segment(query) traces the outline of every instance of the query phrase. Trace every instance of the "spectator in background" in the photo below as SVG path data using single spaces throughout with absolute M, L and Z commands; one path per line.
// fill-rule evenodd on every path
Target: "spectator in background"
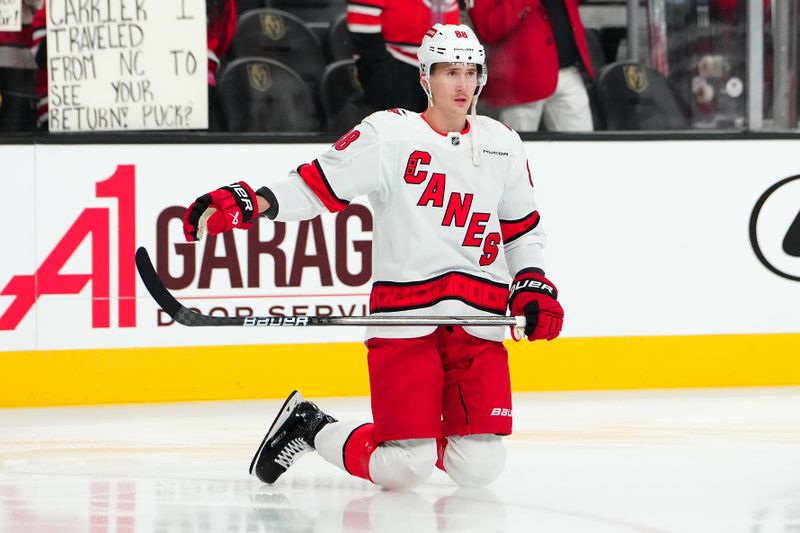
M 47 130 L 48 112 L 47 58 L 46 29 L 46 3 L 43 1 L 41 6 L 35 13 L 32 24 L 33 29 L 31 50 L 37 68 L 36 77 L 36 127 L 42 130 Z
M 220 64 L 220 60 L 227 52 L 235 33 L 237 20 L 237 11 L 236 0 L 206 0 L 207 24 L 208 72 L 208 80 L 209 92 L 208 96 L 209 116 L 209 131 L 227 131 L 227 126 L 216 87 L 217 83 L 216 74 Z
M 22 0 L 20 13 L 22 25 L 21 32 L 0 31 L 0 100 L 0 123 L 0 127 L 4 131 L 21 131 L 33 129 L 34 119 L 33 109 L 31 103 L 35 93 L 35 70 L 36 66 L 29 53 L 32 42 L 32 22 L 33 16 L 43 0 Z M 13 100 L 17 100 L 15 104 L 11 104 Z
M 224 117 L 216 89 L 216 73 L 220 65 L 220 58 L 227 52 L 234 35 L 237 21 L 236 0 L 206 0 L 207 28 L 208 82 L 209 91 L 208 98 L 209 131 L 226 131 Z M 36 82 L 38 125 L 40 129 L 47 130 L 48 110 L 46 21 L 46 6 L 42 5 L 33 18 L 33 43 L 31 48 L 36 64 L 39 68 Z
M 489 70 L 492 80 L 483 93 L 489 105 L 498 108 L 501 121 L 517 131 L 537 131 L 542 118 L 546 128 L 551 131 L 591 131 L 593 127 L 589 98 L 582 77 L 581 70 L 594 77 L 586 42 L 585 31 L 579 16 L 577 0 L 467 0 L 467 7 L 476 32 L 482 41 L 490 45 Z
M 376 109 L 402 108 L 416 112 L 423 112 L 427 106 L 427 98 L 420 88 L 419 68 L 417 50 L 427 30 L 436 22 L 447 24 L 459 24 L 458 0 L 441 0 L 443 7 L 441 14 L 431 10 L 431 0 L 347 0 L 347 24 L 356 54 L 356 63 L 360 80 L 363 87 L 365 102 Z M 440 17 L 444 20 L 433 20 Z

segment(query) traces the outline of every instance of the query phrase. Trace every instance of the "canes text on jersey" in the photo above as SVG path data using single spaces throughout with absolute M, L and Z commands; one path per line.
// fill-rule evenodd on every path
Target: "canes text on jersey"
M 483 237 L 484 233 L 491 214 L 486 212 L 470 211 L 474 195 L 470 193 L 451 192 L 445 207 L 446 173 L 431 173 L 428 180 L 429 171 L 419 168 L 423 165 L 430 165 L 432 158 L 429 152 L 416 150 L 409 157 L 406 167 L 404 177 L 407 184 L 418 185 L 428 181 L 417 203 L 421 207 L 445 208 L 441 226 L 454 226 L 461 228 L 466 228 L 462 246 L 469 247 L 481 247 L 483 252 L 479 259 L 479 265 L 484 266 L 492 264 L 496 258 L 502 241 L 499 232 L 492 232 Z

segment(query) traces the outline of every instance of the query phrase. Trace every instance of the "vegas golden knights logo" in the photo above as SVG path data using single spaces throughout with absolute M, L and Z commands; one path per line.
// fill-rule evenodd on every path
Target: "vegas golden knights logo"
M 360 91 L 363 91 L 363 87 L 360 81 L 357 68 L 354 64 L 348 66 L 348 72 L 350 80 L 352 87 Z
M 633 91 L 640 93 L 644 92 L 647 88 L 649 84 L 646 72 L 640 65 L 625 65 L 624 70 L 625 78 L 627 86 Z
M 273 14 L 266 14 L 261 19 L 262 31 L 265 36 L 274 41 L 279 41 L 286 35 L 286 26 L 282 16 Z
M 271 73 L 267 65 L 260 63 L 250 63 L 247 68 L 248 72 L 249 80 L 251 87 L 262 92 L 267 92 L 272 84 L 272 80 Z

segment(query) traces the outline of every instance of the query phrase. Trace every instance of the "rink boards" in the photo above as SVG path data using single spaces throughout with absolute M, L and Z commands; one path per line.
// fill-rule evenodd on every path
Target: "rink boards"
M 312 396 L 368 394 L 365 351 L 360 328 L 253 329 L 241 328 L 189 328 L 173 325 L 151 300 L 132 269 L 135 246 L 145 245 L 173 293 L 187 305 L 217 315 L 365 315 L 370 285 L 372 214 L 364 198 L 346 211 L 310 222 L 278 225 L 263 219 L 255 229 L 196 245 L 183 243 L 180 218 L 184 207 L 195 197 L 222 184 L 243 178 L 255 186 L 277 178 L 326 149 L 318 144 L 259 145 L 71 145 L 0 146 L 6 192 L 0 231 L 0 406 L 236 398 L 280 397 L 295 386 Z M 567 314 L 562 339 L 549 343 L 510 343 L 514 390 L 537 390 L 768 385 L 800 384 L 800 183 L 799 140 L 748 141 L 574 142 L 529 142 L 527 147 L 543 224 L 548 234 L 547 273 L 556 283 Z

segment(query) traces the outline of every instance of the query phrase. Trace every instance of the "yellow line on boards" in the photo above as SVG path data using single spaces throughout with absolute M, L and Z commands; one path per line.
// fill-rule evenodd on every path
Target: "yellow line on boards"
M 800 334 L 752 334 L 748 335 L 715 335 L 581 338 L 563 339 L 542 343 L 507 345 L 511 355 L 511 374 L 513 391 L 631 389 L 769 386 L 800 385 Z
M 296 387 L 309 397 L 369 395 L 366 350 L 362 343 L 325 344 L 148 348 L 0 352 L 0 407 L 265 398 L 280 398 Z M 513 391 L 621 389 L 800 385 L 800 334 L 569 338 L 548 342 L 506 342 L 510 354 Z

